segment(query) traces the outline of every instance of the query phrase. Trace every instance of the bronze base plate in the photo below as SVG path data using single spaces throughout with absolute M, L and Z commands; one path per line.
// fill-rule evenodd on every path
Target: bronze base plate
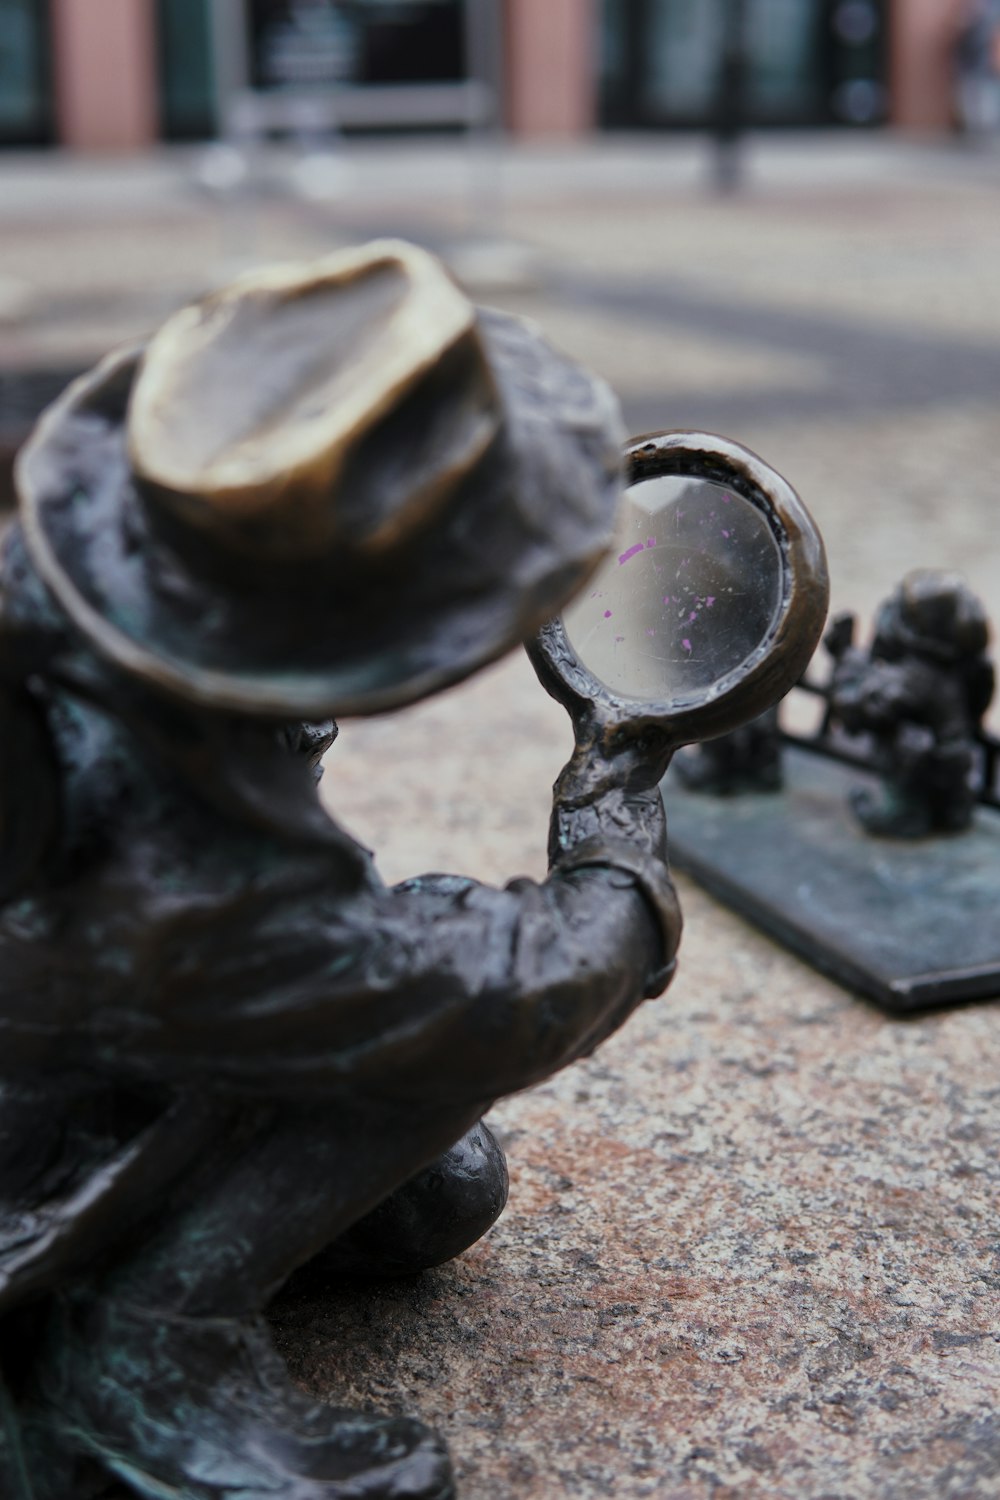
M 898 1015 L 937 1005 L 1000 997 L 1000 814 L 980 807 L 972 828 L 959 835 L 905 841 L 871 836 L 858 825 L 846 799 L 852 786 L 878 784 L 866 774 L 788 747 L 784 753 L 785 788 L 779 793 L 745 792 L 731 797 L 687 790 L 671 772 L 663 782 L 673 865 L 818 969 Z

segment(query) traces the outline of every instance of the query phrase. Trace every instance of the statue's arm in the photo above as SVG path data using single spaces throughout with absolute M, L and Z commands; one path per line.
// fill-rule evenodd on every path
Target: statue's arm
M 515 880 L 502 891 L 439 875 L 412 881 L 379 897 L 373 950 L 378 956 L 372 1010 L 398 1016 L 398 1026 L 380 1025 L 371 1050 L 372 1084 L 380 1075 L 393 1090 L 458 1094 L 484 1100 L 536 1083 L 591 1050 L 623 1022 L 642 1000 L 661 993 L 672 976 L 681 928 L 680 909 L 667 867 L 665 815 L 657 784 L 663 768 L 644 746 L 630 742 L 607 758 L 591 745 L 577 750 L 556 784 L 549 839 L 549 875 L 546 881 Z M 358 1074 L 368 1073 L 368 1058 L 358 1058 Z
M 418 1082 L 436 1069 L 443 1089 L 472 1087 L 476 1098 L 490 1098 L 537 1082 L 591 1050 L 622 1024 L 642 1000 L 661 993 L 672 976 L 681 923 L 678 905 L 663 862 L 642 850 L 642 838 L 630 847 L 620 810 L 613 839 L 593 833 L 561 861 L 544 883 L 517 879 L 502 892 L 470 883 L 462 890 L 434 878 L 411 883 L 393 893 L 394 912 L 389 921 L 417 934 L 418 971 L 401 982 L 418 1007 L 425 992 L 427 1000 L 420 1045 L 426 1056 L 412 1077 Z M 400 1081 L 411 1069 L 401 1056 Z
M 642 999 L 661 992 L 672 974 L 681 925 L 678 903 L 666 868 L 664 811 L 656 787 L 630 792 L 586 778 L 583 790 L 571 765 L 557 787 L 550 846 L 551 870 L 546 881 L 516 880 L 503 890 L 433 875 L 392 890 L 376 889 L 324 922 L 304 923 L 303 946 L 315 955 L 308 972 L 287 983 L 283 1000 L 273 996 L 262 1030 L 272 1029 L 270 1087 L 289 1077 L 305 1088 L 342 1082 L 402 1097 L 428 1095 L 484 1100 L 534 1083 L 588 1052 L 624 1021 Z M 259 995 L 237 1016 L 218 1058 L 225 1071 L 258 1073 L 268 1045 L 253 1021 L 267 999 Z
M 663 809 L 656 788 L 627 790 L 567 771 L 557 788 L 552 824 L 550 874 L 546 881 L 517 880 L 503 890 L 432 876 L 392 890 L 368 880 L 349 888 L 310 859 L 300 877 L 234 887 L 208 901 L 153 887 L 69 894 L 58 942 L 52 942 L 50 903 L 7 908 L 0 926 L 0 970 L 4 979 L 0 1032 L 12 1067 L 83 1065 L 118 1075 L 274 1095 L 321 1097 L 343 1086 L 403 1098 L 451 1094 L 482 1101 L 535 1082 L 590 1050 L 670 978 L 681 926 L 666 864 Z

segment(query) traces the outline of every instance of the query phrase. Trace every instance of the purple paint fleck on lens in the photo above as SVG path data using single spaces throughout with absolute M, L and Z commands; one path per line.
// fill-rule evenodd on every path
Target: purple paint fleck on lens
M 689 639 L 686 638 L 682 640 L 682 645 L 685 650 L 690 653 L 692 649 L 691 643 Z
M 716 600 L 716 596 L 708 596 L 706 600 L 706 604 L 708 608 L 712 608 Z
M 612 616 L 612 611 L 606 610 L 604 613 L 604 618 L 609 620 Z
M 691 623 L 695 622 L 697 618 L 697 611 L 691 611 L 688 618 L 688 622 Z
M 623 565 L 636 555 L 644 550 L 643 543 L 639 542 L 631 548 L 619 556 L 619 566 Z
M 728 540 L 731 534 L 730 531 L 724 529 L 722 532 L 723 537 Z
M 646 633 L 647 637 L 655 637 L 655 628 L 647 628 Z
M 646 542 L 646 549 L 652 549 L 657 545 L 656 538 L 648 538 Z

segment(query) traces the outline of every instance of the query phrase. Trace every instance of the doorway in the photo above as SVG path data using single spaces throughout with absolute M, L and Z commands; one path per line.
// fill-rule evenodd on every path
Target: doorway
M 0 145 L 38 145 L 51 143 L 54 135 L 53 104 L 49 60 L 49 46 L 47 6 L 38 0 L 0 0 Z

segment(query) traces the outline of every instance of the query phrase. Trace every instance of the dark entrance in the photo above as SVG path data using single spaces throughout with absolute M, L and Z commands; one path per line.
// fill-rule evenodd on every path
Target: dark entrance
M 463 0 L 250 0 L 254 87 L 311 86 L 340 82 L 367 84 L 455 82 L 465 76 Z
M 466 77 L 463 0 L 245 0 L 250 83 L 255 90 L 321 91 L 340 84 L 451 83 Z M 212 0 L 157 0 L 162 130 L 168 139 L 200 139 L 214 134 L 218 127 L 213 68 Z
M 36 145 L 49 143 L 53 137 L 53 116 L 51 82 L 48 65 L 49 50 L 47 5 L 40 0 L 0 0 L 0 145 Z
M 183 140 L 203 139 L 213 135 L 217 129 L 212 30 L 210 11 L 211 0 L 158 0 L 157 13 L 161 130 L 166 139 Z
M 882 123 L 886 110 L 886 0 L 744 0 L 744 48 L 746 60 L 745 111 L 748 124 L 759 126 L 868 125 Z M 730 4 L 725 0 L 603 0 L 602 107 L 604 124 L 614 127 L 710 127 L 716 115 Z

